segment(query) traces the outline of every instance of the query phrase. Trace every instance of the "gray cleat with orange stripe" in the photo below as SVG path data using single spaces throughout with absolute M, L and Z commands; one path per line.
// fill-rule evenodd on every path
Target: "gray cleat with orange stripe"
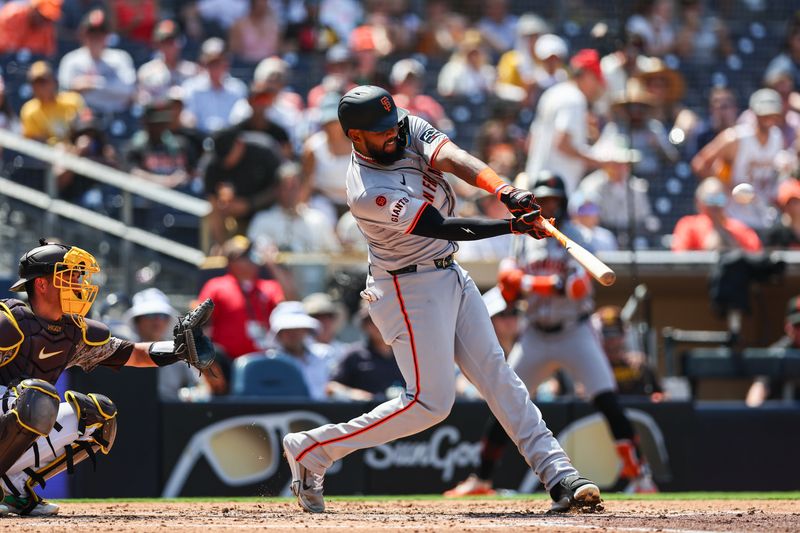
M 296 497 L 301 508 L 308 512 L 315 513 L 322 513 L 325 509 L 323 494 L 323 487 L 324 475 L 316 474 L 310 471 L 294 458 L 300 453 L 300 441 L 302 435 L 294 433 L 288 433 L 283 440 L 284 454 L 289 465 L 292 476 L 291 489 Z

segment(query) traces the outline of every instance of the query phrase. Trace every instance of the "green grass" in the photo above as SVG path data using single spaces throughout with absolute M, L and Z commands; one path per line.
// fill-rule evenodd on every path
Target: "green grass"
M 658 501 L 685 500 L 793 500 L 800 499 L 800 492 L 682 492 L 632 495 L 604 492 L 603 499 L 611 501 L 638 500 Z M 289 501 L 291 498 L 269 497 L 193 497 L 189 498 L 161 499 L 155 498 L 70 499 L 61 501 L 65 503 L 145 503 L 178 502 L 235 503 L 268 503 Z M 420 495 L 379 495 L 357 496 L 332 496 L 325 498 L 330 501 L 399 501 L 422 500 L 446 500 L 439 495 L 424 494 Z M 546 499 L 547 495 L 543 493 L 534 494 L 519 494 L 507 496 L 477 497 L 472 499 L 489 499 L 494 500 L 513 499 L 517 500 L 521 499 L 540 500 Z

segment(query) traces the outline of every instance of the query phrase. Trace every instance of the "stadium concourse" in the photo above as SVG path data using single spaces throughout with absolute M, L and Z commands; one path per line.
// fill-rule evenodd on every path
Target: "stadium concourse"
M 486 446 L 485 431 L 503 440 L 479 392 L 460 372 L 456 378 L 457 400 L 447 419 L 431 430 L 350 456 L 325 475 L 332 514 L 314 522 L 284 501 L 69 502 L 69 498 L 288 496 L 290 477 L 279 444 L 283 435 L 350 418 L 402 393 L 406 383 L 364 301 L 379 297 L 366 291 L 367 242 L 348 206 L 344 185 L 354 148 L 339 122 L 340 97 L 358 85 L 378 85 L 417 120 L 417 146 L 449 138 L 521 190 L 537 188 L 557 223 L 616 269 L 617 284 L 602 288 L 552 258 L 536 262 L 516 248 L 515 287 L 489 292 L 484 299 L 505 354 L 519 353 L 522 338 L 580 337 L 614 374 L 620 398 L 591 403 L 594 391 L 561 369 L 527 386 L 554 434 L 577 466 L 607 494 L 624 491 L 796 491 L 800 355 L 800 10 L 790 0 L 317 0 L 0 0 L 0 299 L 17 276 L 18 259 L 43 236 L 85 249 L 97 258 L 99 294 L 89 316 L 108 324 L 115 338 L 144 342 L 170 340 L 174 319 L 208 297 L 217 304 L 207 332 L 216 350 L 214 368 L 199 374 L 180 365 L 137 372 L 69 372 L 57 386 L 107 394 L 119 407 L 120 427 L 114 452 L 48 482 L 42 496 L 62 502 L 62 516 L 24 521 L 19 531 L 54 528 L 135 530 L 276 528 L 465 530 L 485 528 L 545 530 L 799 530 L 796 493 L 763 499 L 610 499 L 603 515 L 544 516 L 544 499 L 358 501 L 336 495 L 442 493 L 470 479 L 486 494 L 543 492 L 538 479 L 514 449 Z M 430 269 L 464 265 L 483 293 L 498 284 L 498 266 L 519 236 L 503 235 L 462 244 L 454 256 L 437 257 Z M 509 211 L 495 196 L 435 171 L 439 205 L 456 206 L 448 216 L 505 220 Z M 622 475 L 619 450 L 636 459 L 635 476 Z M 412 275 L 419 265 L 397 265 L 386 271 Z M 595 405 L 617 422 L 611 433 Z

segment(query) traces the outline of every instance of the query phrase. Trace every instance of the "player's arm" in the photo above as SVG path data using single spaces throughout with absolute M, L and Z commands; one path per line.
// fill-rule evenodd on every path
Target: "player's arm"
M 513 187 L 501 178 L 484 162 L 468 153 L 451 141 L 440 146 L 430 163 L 436 169 L 453 174 L 472 185 L 481 188 L 494 195 L 516 216 L 538 210 L 533 194 L 527 191 Z
M 735 132 L 731 127 L 718 134 L 711 142 L 710 142 L 697 153 L 691 162 L 692 169 L 696 176 L 702 178 L 713 174 L 715 165 L 719 159 L 727 163 L 731 162 L 736 149 L 736 137 Z
M 416 219 L 408 229 L 407 233 L 425 237 L 455 241 L 468 241 L 488 238 L 511 233 L 520 234 L 528 234 L 538 239 L 546 236 L 538 224 L 539 212 L 538 208 L 518 218 L 497 220 L 493 219 L 458 217 L 443 217 L 439 211 L 430 204 L 426 203 L 422 206 Z

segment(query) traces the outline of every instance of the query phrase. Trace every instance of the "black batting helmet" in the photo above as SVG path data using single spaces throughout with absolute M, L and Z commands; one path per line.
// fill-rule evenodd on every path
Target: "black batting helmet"
M 407 110 L 397 107 L 390 93 L 381 87 L 369 85 L 363 85 L 354 88 L 347 92 L 340 100 L 338 107 L 338 118 L 346 135 L 350 129 L 364 130 L 374 132 L 380 132 L 388 130 L 405 122 L 408 115 Z
M 55 270 L 56 264 L 64 260 L 65 255 L 71 248 L 62 244 L 54 243 L 49 243 L 42 239 L 39 246 L 27 252 L 20 258 L 18 272 L 20 279 L 16 281 L 10 290 L 16 292 L 23 291 L 25 283 L 30 280 L 43 276 L 52 276 Z
M 535 197 L 558 197 L 564 199 L 566 198 L 566 189 L 562 178 L 546 170 L 542 170 L 537 175 L 531 190 Z

